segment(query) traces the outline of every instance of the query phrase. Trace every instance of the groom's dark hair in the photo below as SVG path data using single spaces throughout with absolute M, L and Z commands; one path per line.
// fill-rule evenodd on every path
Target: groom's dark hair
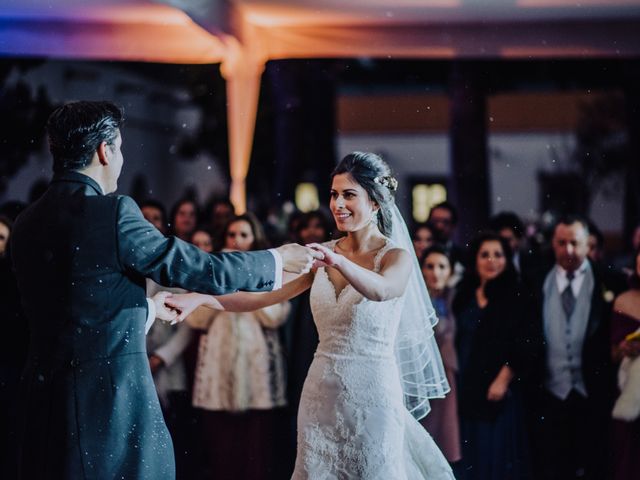
M 58 108 L 50 115 L 46 125 L 50 151 L 53 157 L 53 169 L 56 173 L 65 171 L 80 170 L 89 165 L 96 150 L 102 142 L 106 142 L 108 146 L 113 146 L 124 119 L 123 110 L 118 106 L 108 101 L 79 101 L 66 104 Z

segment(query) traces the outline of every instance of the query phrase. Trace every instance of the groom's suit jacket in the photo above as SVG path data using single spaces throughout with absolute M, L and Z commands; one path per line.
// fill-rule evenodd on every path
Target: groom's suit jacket
M 272 290 L 275 278 L 275 260 L 270 252 L 206 254 L 189 244 L 173 237 L 165 237 L 145 220 L 133 200 L 125 196 L 103 195 L 98 184 L 85 175 L 70 171 L 56 176 L 44 196 L 22 213 L 16 221 L 11 239 L 12 257 L 22 301 L 30 326 L 30 351 L 22 382 L 20 444 L 21 479 L 138 479 L 161 480 L 174 478 L 174 457 L 171 440 L 163 420 L 147 359 L 144 330 L 148 308 L 145 293 L 145 276 L 160 284 L 213 294 L 223 294 L 239 290 L 256 291 Z

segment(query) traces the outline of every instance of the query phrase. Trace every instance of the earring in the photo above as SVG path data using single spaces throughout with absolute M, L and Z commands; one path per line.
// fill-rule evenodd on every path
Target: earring
M 373 211 L 371 217 L 370 222 L 372 223 L 376 223 L 377 225 L 378 219 L 378 211 Z

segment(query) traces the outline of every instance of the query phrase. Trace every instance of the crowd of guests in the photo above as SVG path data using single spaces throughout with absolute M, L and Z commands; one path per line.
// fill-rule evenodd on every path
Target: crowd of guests
M 577 216 L 561 217 L 552 228 L 547 242 L 527 237 L 524 225 L 514 213 L 499 213 L 488 222 L 486 231 L 478 234 L 464 249 L 453 242 L 456 219 L 455 207 L 445 202 L 432 210 L 431 221 L 414 228 L 414 244 L 434 306 L 441 320 L 435 331 L 452 388 L 448 398 L 433 401 L 433 409 L 424 422 L 461 479 L 638 479 L 640 446 L 640 363 L 634 376 L 632 365 L 640 352 L 640 342 L 628 336 L 640 330 L 640 243 L 634 231 L 633 255 L 623 272 L 604 260 L 604 238 L 593 224 Z
M 413 228 L 414 248 L 437 315 L 436 334 L 451 391 L 445 398 L 432 401 L 432 411 L 421 421 L 436 441 L 460 480 L 558 479 L 636 479 L 640 470 L 640 350 L 640 225 L 634 233 L 632 254 L 621 259 L 619 269 L 605 257 L 604 238 L 593 223 L 576 216 L 561 217 L 546 237 L 527 229 L 515 214 L 503 212 L 490 219 L 483 231 L 465 245 L 456 243 L 457 212 L 452 204 L 445 202 L 431 209 L 429 220 Z M 302 387 L 318 341 L 307 293 L 287 302 L 249 313 L 222 312 L 201 308 L 177 325 L 156 321 L 146 337 L 149 361 L 165 418 L 175 445 L 178 479 L 284 479 L 290 476 L 295 458 L 296 415 Z M 270 224 L 261 224 L 252 213 L 237 216 L 228 200 L 215 201 L 202 212 L 195 200 L 183 199 L 168 212 L 160 201 L 148 200 L 138 203 L 145 218 L 163 233 L 189 241 L 205 252 L 257 250 L 290 241 L 304 244 L 329 240 L 333 233 L 332 223 L 322 211 L 291 215 L 284 233 Z M 15 209 L 3 209 L 0 218 L 0 257 L 7 332 L 2 350 L 0 428 L 11 435 L 9 412 L 26 348 L 27 327 L 21 314 L 5 253 Z M 10 459 L 11 442 L 5 434 L 0 453 Z M 148 281 L 148 295 L 166 289 Z

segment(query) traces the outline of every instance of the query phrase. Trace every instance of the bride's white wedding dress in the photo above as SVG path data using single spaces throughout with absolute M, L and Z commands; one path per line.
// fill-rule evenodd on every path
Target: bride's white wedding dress
M 313 315 L 318 329 L 320 341 L 303 388 L 298 417 L 298 449 L 293 479 L 322 480 L 326 479 L 401 480 L 425 479 L 434 480 L 454 478 L 446 460 L 428 433 L 408 411 L 403 404 L 403 394 L 394 352 L 394 341 L 398 328 L 404 297 L 382 302 L 369 301 L 348 284 L 341 292 L 336 292 L 324 268 L 320 268 L 316 273 L 310 296 Z M 393 246 L 388 242 L 375 256 L 374 270 L 378 272 L 383 255 Z M 326 246 L 333 248 L 335 241 Z

